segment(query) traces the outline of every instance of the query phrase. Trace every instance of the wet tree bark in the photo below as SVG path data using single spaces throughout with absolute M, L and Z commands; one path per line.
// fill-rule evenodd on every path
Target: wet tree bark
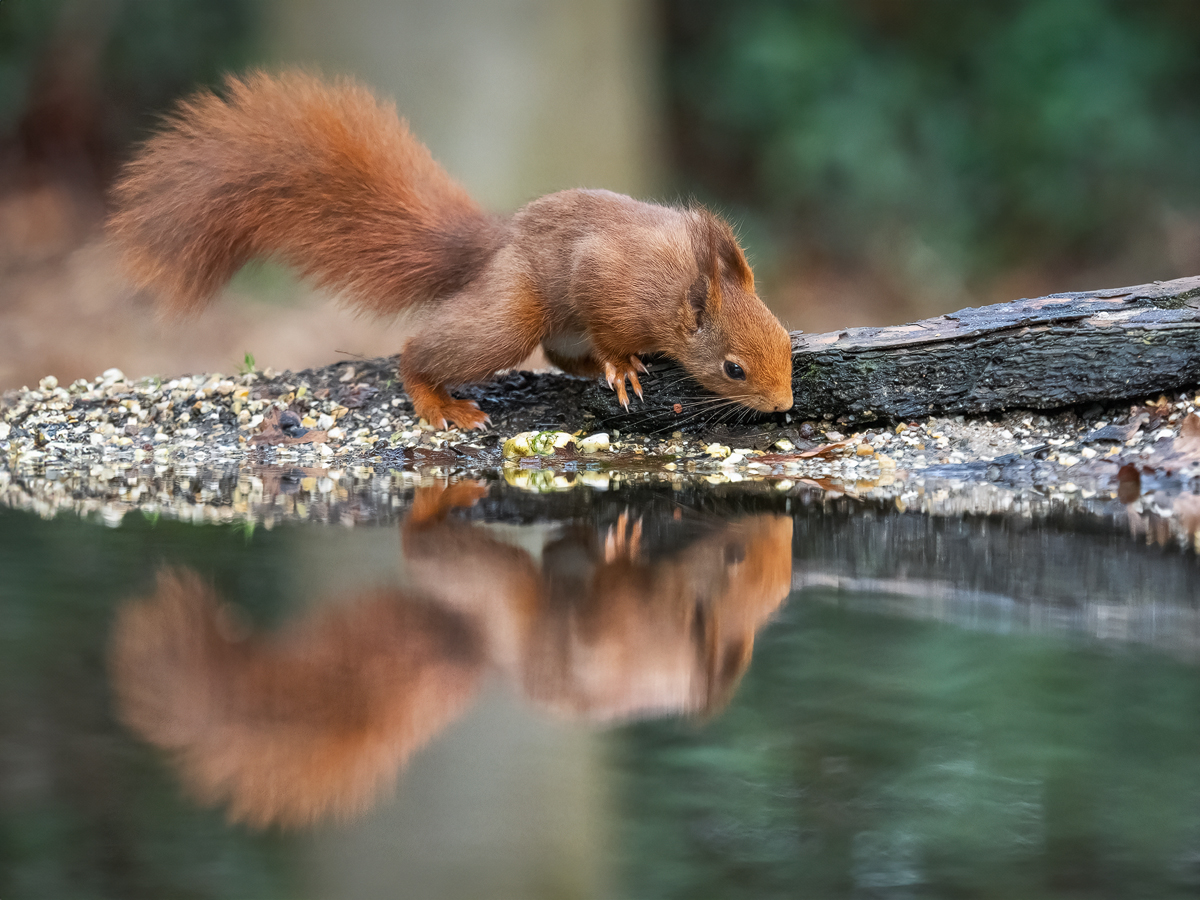
M 1046 409 L 1164 392 L 1200 383 L 1200 276 L 1125 288 L 1059 294 L 960 311 L 902 326 L 854 329 L 817 335 L 793 333 L 793 418 L 835 417 L 848 421 L 908 419 L 933 414 L 973 414 L 1013 408 Z M 705 394 L 673 363 L 664 359 L 654 366 L 643 403 L 635 401 L 626 413 L 602 384 L 583 391 L 583 406 L 607 424 L 658 430 L 674 421 L 685 422 L 694 416 L 706 420 L 697 401 Z

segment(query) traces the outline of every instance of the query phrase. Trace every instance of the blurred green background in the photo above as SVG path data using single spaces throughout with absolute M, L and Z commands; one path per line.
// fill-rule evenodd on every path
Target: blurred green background
M 1200 5 L 1189 0 L 1007 0 L 977 4 L 942 0 L 487 0 L 350 0 L 37 0 L 0 2 L 0 246 L 0 271 L 54 278 L 66 256 L 95 237 L 107 184 L 132 145 L 178 95 L 250 64 L 297 64 L 358 75 L 395 100 L 440 161 L 486 204 L 504 211 L 551 190 L 588 184 L 669 200 L 700 199 L 732 217 L 746 243 L 768 303 L 792 326 L 812 330 L 902 322 L 960 307 L 1064 290 L 1123 285 L 1200 272 Z M 42 348 L 24 368 L 0 366 L 0 389 L 73 363 Z M 222 348 L 233 359 L 247 349 L 276 366 L 313 363 L 259 336 L 259 347 Z M 127 350 L 116 333 L 110 356 L 140 373 L 166 365 L 160 358 Z M 0 328 L 6 309 L 47 304 L 13 282 L 0 289 Z M 113 289 L 105 308 L 119 316 L 130 295 Z M 223 355 L 181 357 L 178 365 L 217 365 Z M 67 184 L 69 200 L 45 201 L 46 186 Z M 274 294 L 297 295 L 302 288 L 286 281 Z M 383 352 L 363 336 L 358 352 Z
M 968 291 L 1015 268 L 1071 270 L 1125 259 L 1129 278 L 1158 278 L 1195 272 L 1195 248 L 1170 248 L 1171 231 L 1194 231 L 1200 180 L 1200 4 L 1170 0 L 1007 0 L 975 4 L 946 0 L 790 0 L 668 0 L 664 44 L 672 153 L 678 173 L 706 196 L 742 206 L 792 254 L 843 265 L 893 268 L 910 278 L 949 279 Z

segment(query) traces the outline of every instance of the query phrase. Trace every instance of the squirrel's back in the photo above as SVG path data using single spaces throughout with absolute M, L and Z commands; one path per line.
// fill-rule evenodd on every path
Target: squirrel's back
M 346 293 L 353 302 L 373 312 L 390 313 L 462 288 L 477 275 L 503 240 L 505 224 L 485 214 L 412 135 L 392 105 L 380 102 L 368 90 L 347 78 L 331 84 L 302 72 L 274 75 L 259 73 L 227 78 L 223 97 L 205 91 L 181 103 L 161 131 L 149 140 L 127 166 L 114 190 L 115 210 L 108 225 L 133 279 L 181 311 L 202 306 L 251 257 L 276 257 L 322 286 Z

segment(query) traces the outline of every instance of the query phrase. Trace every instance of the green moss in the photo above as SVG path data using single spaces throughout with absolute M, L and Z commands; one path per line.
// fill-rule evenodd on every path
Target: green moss
M 1163 309 L 1180 309 L 1194 307 L 1197 305 L 1194 301 L 1200 300 L 1200 286 L 1191 290 L 1178 294 L 1152 301 L 1155 307 Z

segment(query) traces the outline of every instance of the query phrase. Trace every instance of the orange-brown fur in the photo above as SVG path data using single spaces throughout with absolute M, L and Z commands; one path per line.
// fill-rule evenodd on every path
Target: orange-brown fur
M 170 753 L 189 791 L 203 804 L 227 803 L 230 819 L 256 825 L 302 825 L 327 816 L 348 817 L 364 809 L 392 783 L 407 757 L 456 718 L 474 696 L 483 664 L 480 643 L 461 618 L 413 601 L 397 591 L 380 591 L 359 597 L 354 607 L 328 609 L 280 633 L 269 637 L 239 634 L 212 588 L 189 570 L 162 571 L 152 598 L 124 605 L 115 622 L 110 656 L 113 685 L 121 718 L 145 739 Z
M 469 480 L 445 489 L 421 488 L 403 528 L 405 560 L 413 591 L 475 621 L 489 661 L 522 685 L 527 697 L 557 711 L 599 722 L 673 713 L 712 714 L 728 700 L 750 661 L 755 635 L 791 590 L 793 521 L 785 516 L 757 515 L 721 523 L 677 554 L 647 559 L 641 551 L 641 525 L 623 517 L 603 535 L 582 527 L 570 529 L 544 545 L 540 566 L 527 551 L 499 539 L 489 530 L 447 517 L 451 507 L 471 505 L 486 490 Z
M 756 634 L 790 589 L 792 524 L 786 516 L 760 515 L 723 523 L 676 555 L 648 560 L 640 551 L 640 526 L 623 520 L 605 534 L 574 528 L 547 543 L 540 566 L 527 550 L 500 540 L 491 530 L 447 516 L 452 507 L 472 505 L 487 488 L 469 480 L 446 488 L 419 488 L 404 528 L 404 556 L 413 581 L 406 589 L 365 590 L 354 604 L 328 605 L 269 636 L 240 630 L 212 588 L 192 572 L 165 569 L 151 598 L 126 603 L 117 614 L 111 642 L 110 666 L 118 714 L 139 736 L 168 752 L 190 792 L 203 803 L 226 805 L 231 818 L 255 825 L 296 825 L 362 811 L 390 784 L 411 754 L 465 711 L 487 670 L 497 671 L 517 684 L 533 702 L 563 714 L 601 722 L 675 713 L 712 714 L 728 700 L 749 663 Z
M 433 423 L 477 427 L 487 419 L 471 402 L 451 398 L 447 388 L 478 381 L 522 361 L 540 342 L 553 362 L 578 375 L 607 374 L 624 402 L 626 376 L 637 389 L 638 354 L 663 352 L 680 362 L 704 387 L 728 399 L 767 412 L 792 406 L 789 334 L 755 294 L 753 275 L 728 225 L 704 209 L 663 207 L 606 191 L 570 190 L 540 197 L 506 220 L 486 214 L 438 165 L 393 110 L 352 80 L 325 82 L 307 74 L 289 72 L 228 78 L 224 98 L 203 92 L 184 102 L 127 167 L 114 192 L 115 210 L 109 224 L 132 278 L 180 311 L 198 308 L 250 258 L 274 255 L 371 313 L 387 314 L 420 305 L 424 311 L 419 332 L 402 349 L 401 374 L 417 413 Z M 743 367 L 745 380 L 732 380 L 724 371 L 726 359 Z

